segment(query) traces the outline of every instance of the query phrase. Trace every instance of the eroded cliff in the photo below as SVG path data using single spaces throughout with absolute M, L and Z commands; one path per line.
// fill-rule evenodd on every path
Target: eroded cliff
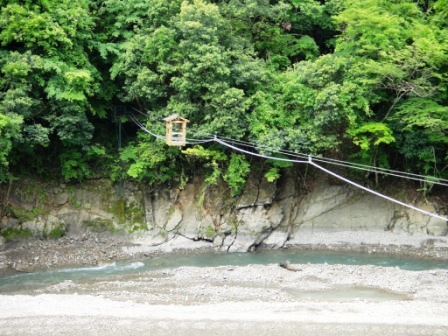
M 45 183 L 30 179 L 15 182 L 2 192 L 3 204 L 3 215 L 0 228 L 6 239 L 29 235 L 41 238 L 57 238 L 63 236 L 81 236 L 87 232 L 103 232 L 120 234 L 137 246 L 165 248 L 171 250 L 193 244 L 223 251 L 250 251 L 260 246 L 278 248 L 296 242 L 304 233 L 317 232 L 335 232 L 350 231 L 365 232 L 384 231 L 426 234 L 432 236 L 445 236 L 447 232 L 447 222 L 400 206 L 378 197 L 344 184 L 339 183 L 324 175 L 307 178 L 291 170 L 275 183 L 269 183 L 260 176 L 251 176 L 242 194 L 238 197 L 232 197 L 223 186 L 206 187 L 200 178 L 193 179 L 181 189 L 167 187 L 152 189 L 143 185 L 128 183 L 116 185 L 106 180 L 91 180 L 79 185 L 50 182 Z M 396 194 L 403 200 L 432 212 L 444 213 L 436 203 L 424 202 L 410 194 L 403 191 Z

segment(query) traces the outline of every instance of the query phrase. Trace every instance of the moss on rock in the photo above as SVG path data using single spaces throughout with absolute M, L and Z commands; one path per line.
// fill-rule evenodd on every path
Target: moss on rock
M 118 232 L 119 230 L 115 225 L 113 221 L 114 220 L 109 219 L 97 218 L 98 219 L 89 220 L 85 222 L 84 223 L 86 227 L 95 232 Z
M 60 238 L 65 235 L 66 230 L 65 229 L 65 225 L 62 223 L 61 223 L 57 225 L 51 230 L 46 234 L 46 238 L 51 239 L 56 239 Z
M 110 203 L 109 210 L 118 220 L 119 224 L 124 224 L 126 221 L 126 204 L 125 200 L 117 200 Z
M 18 219 L 20 223 L 22 223 L 33 220 L 37 217 L 44 214 L 46 212 L 41 208 L 34 208 L 30 210 L 27 210 L 23 208 L 10 208 L 9 207 L 8 212 L 10 212 L 12 216 L 13 217 Z
M 28 228 L 22 229 L 24 228 L 8 228 L 1 231 L 0 235 L 5 238 L 6 241 L 11 241 L 17 239 L 29 238 L 32 237 L 32 232 Z

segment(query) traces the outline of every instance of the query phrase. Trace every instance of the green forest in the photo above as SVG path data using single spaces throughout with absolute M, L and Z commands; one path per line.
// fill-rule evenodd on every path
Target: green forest
M 25 175 L 63 179 L 69 182 L 81 182 L 90 178 L 131 179 L 152 185 L 163 183 L 184 183 L 199 170 L 208 184 L 225 181 L 237 195 L 255 164 L 251 158 L 214 143 L 171 147 L 139 129 L 134 119 L 156 134 L 165 133 L 164 118 L 175 113 L 188 119 L 188 137 L 204 138 L 214 135 L 253 144 L 274 155 L 278 149 L 333 158 L 442 178 L 448 177 L 448 0 L 103 0 L 1 0 L 0 29 L 0 182 L 7 182 Z M 267 160 L 264 175 L 271 182 L 280 177 L 285 163 Z

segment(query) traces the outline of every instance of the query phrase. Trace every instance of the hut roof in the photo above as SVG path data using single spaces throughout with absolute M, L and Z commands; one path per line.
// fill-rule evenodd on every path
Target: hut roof
M 163 119 L 164 121 L 169 122 L 177 120 L 181 120 L 186 122 L 190 121 L 188 119 L 181 117 L 177 114 L 173 114 Z

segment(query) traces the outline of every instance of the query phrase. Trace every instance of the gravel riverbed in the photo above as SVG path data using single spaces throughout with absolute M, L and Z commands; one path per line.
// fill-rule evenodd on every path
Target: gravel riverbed
M 382 267 L 367 265 L 336 265 L 296 264 L 291 271 L 274 264 L 263 265 L 204 267 L 183 267 L 145 271 L 97 278 L 87 281 L 66 280 L 41 288 L 13 294 L 0 293 L 0 335 L 134 335 L 304 335 L 419 335 L 448 335 L 448 271 L 444 269 L 421 271 L 410 271 L 392 267 Z M 442 253 L 447 239 L 441 238 L 431 247 Z M 400 246 L 395 244 L 382 244 L 369 244 L 380 249 L 387 245 Z M 414 248 L 421 247 L 422 242 L 416 241 Z M 342 241 L 339 235 L 333 242 Z M 358 242 L 352 246 L 365 246 Z M 411 245 L 411 238 L 405 246 Z

